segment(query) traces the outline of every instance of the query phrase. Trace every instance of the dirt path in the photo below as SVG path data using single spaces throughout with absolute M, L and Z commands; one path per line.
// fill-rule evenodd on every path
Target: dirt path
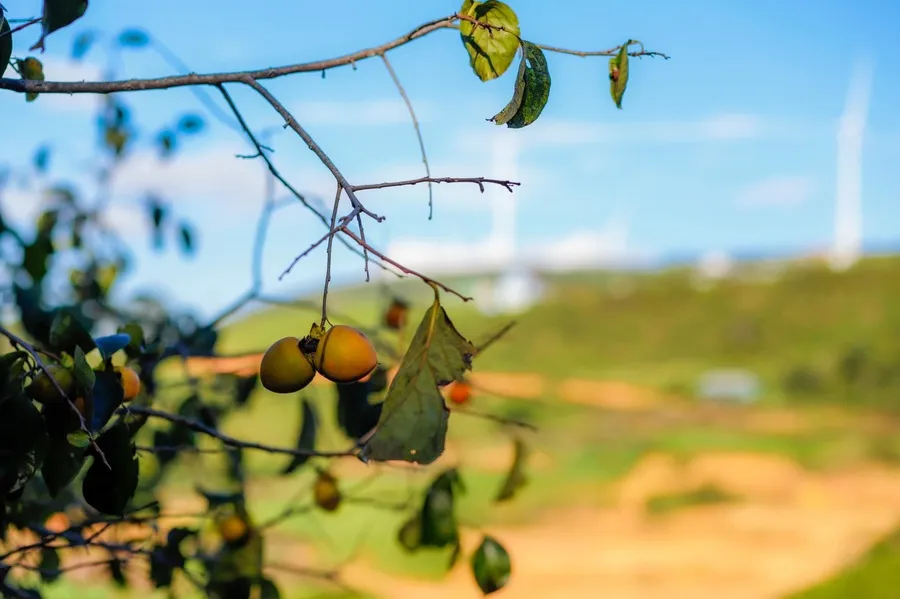
M 828 475 L 804 473 L 789 462 L 778 458 L 736 454 L 708 454 L 682 465 L 664 456 L 650 456 L 618 485 L 618 504 L 608 508 L 586 508 L 553 513 L 529 526 L 512 528 L 491 527 L 486 531 L 502 541 L 512 554 L 515 571 L 509 586 L 495 596 L 510 599 L 593 599 L 600 596 L 610 599 L 776 599 L 836 572 L 900 522 L 900 471 L 876 467 Z M 476 599 L 479 595 L 464 561 L 441 583 L 388 576 L 360 561 L 346 568 L 346 579 L 354 581 L 356 586 L 391 599 Z M 643 504 L 650 494 L 709 481 L 746 497 L 741 503 L 685 509 L 662 518 L 644 515 Z M 469 551 L 479 539 L 467 534 L 463 541 Z

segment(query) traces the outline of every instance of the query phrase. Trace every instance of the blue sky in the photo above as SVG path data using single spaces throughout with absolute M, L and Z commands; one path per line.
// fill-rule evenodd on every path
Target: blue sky
M 558 257 L 561 264 L 574 254 L 660 255 L 711 250 L 810 250 L 826 248 L 833 237 L 837 125 L 855 67 L 869 61 L 874 73 L 863 155 L 863 236 L 870 243 L 892 241 L 900 232 L 900 76 L 899 5 L 886 2 L 659 2 L 567 2 L 564 9 L 547 2 L 511 0 L 527 40 L 578 49 L 605 49 L 632 37 L 673 58 L 634 60 L 622 111 L 609 100 L 605 60 L 548 54 L 552 78 L 551 98 L 539 121 L 524 130 L 508 130 L 484 121 L 504 106 L 512 91 L 514 68 L 499 80 L 483 84 L 474 75 L 456 31 L 439 31 L 388 55 L 418 112 L 434 176 L 507 176 L 490 153 L 494 143 L 516 143 L 518 151 L 512 174 L 524 184 L 515 194 L 515 244 L 525 254 Z M 156 287 L 213 314 L 249 282 L 250 244 L 265 185 L 262 163 L 236 160 L 233 154 L 250 151 L 245 139 L 210 117 L 205 135 L 189 141 L 173 164 L 158 164 L 150 143 L 153 133 L 186 110 L 207 114 L 190 90 L 128 94 L 145 143 L 116 177 L 113 220 L 134 243 L 137 268 L 123 288 Z M 44 61 L 48 80 L 99 79 L 107 57 L 98 45 L 80 65 L 67 60 L 74 35 L 90 27 L 112 34 L 129 27 L 143 27 L 197 72 L 250 69 L 327 58 L 390 40 L 423 22 L 453 12 L 456 2 L 340 0 L 333 5 L 271 0 L 262 12 L 248 13 L 246 2 L 159 0 L 153 3 L 93 3 L 80 22 L 49 37 Z M 400 99 L 380 59 L 372 59 L 348 68 L 266 82 L 355 184 L 423 175 L 416 138 Z M 472 186 L 436 186 L 434 220 L 428 222 L 425 187 L 368 193 L 361 198 L 388 221 L 367 226 L 368 241 L 428 269 L 429 259 L 446 250 L 478 262 L 479 244 L 496 230 L 491 206 L 506 191 L 482 195 Z M 0 92 L 0 163 L 25 168 L 34 148 L 48 141 L 54 148 L 54 173 L 76 181 L 94 151 L 94 98 L 47 95 L 28 105 L 21 96 Z M 316 283 L 324 275 L 324 253 L 314 252 L 280 283 L 276 277 L 323 229 L 299 206 L 280 211 L 271 230 L 263 264 L 267 291 L 281 294 Z M 152 254 L 137 203 L 147 190 L 161 194 L 199 226 L 200 256 L 186 262 L 174 251 Z M 280 130 L 270 141 L 277 166 L 296 187 L 330 200 L 334 187 L 328 173 L 292 132 Z M 151 49 L 124 54 L 120 76 L 147 77 L 174 73 Z M 254 129 L 279 128 L 280 118 L 249 90 L 234 89 L 234 95 Z M 20 189 L 5 195 L 3 209 L 25 220 L 37 201 Z M 336 255 L 336 277 L 343 282 L 362 281 L 361 263 L 344 252 Z M 39 15 L 39 0 L 6 3 L 10 19 Z M 40 33 L 33 27 L 16 36 L 14 56 L 22 56 Z

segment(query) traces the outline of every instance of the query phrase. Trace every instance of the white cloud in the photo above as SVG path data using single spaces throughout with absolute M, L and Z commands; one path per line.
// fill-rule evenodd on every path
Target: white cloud
M 152 151 L 140 151 L 129 156 L 113 176 L 113 187 L 115 195 L 133 198 L 152 193 L 188 206 L 197 207 L 199 202 L 205 208 L 214 208 L 216 218 L 233 217 L 244 218 L 258 213 L 264 197 L 266 170 L 261 159 L 238 159 L 234 155 L 247 151 L 243 146 L 216 146 L 192 152 L 182 152 L 172 160 L 162 160 Z M 322 167 L 321 172 L 302 169 L 292 169 L 288 180 L 301 192 L 322 193 L 332 189 L 332 180 Z M 282 189 L 278 189 L 279 198 L 287 193 Z
M 494 272 L 516 266 L 548 270 L 575 270 L 636 263 L 651 259 L 650 255 L 629 246 L 627 226 L 622 222 L 611 221 L 601 230 L 578 230 L 554 239 L 532 243 L 518 251 L 512 251 L 507 241 L 490 235 L 485 241 L 464 243 L 445 241 L 432 241 L 404 238 L 394 239 L 386 249 L 386 254 L 403 265 L 413 269 L 435 274 Z
M 536 147 L 582 145 L 601 143 L 632 144 L 649 144 L 702 143 L 724 141 L 757 139 L 772 131 L 764 121 L 755 115 L 741 114 L 722 114 L 696 120 L 658 121 L 648 121 L 624 123 L 606 122 L 590 122 L 548 118 L 532 128 L 518 133 L 522 145 Z M 483 134 L 473 135 L 468 132 L 460 132 L 459 143 L 467 151 L 477 150 L 485 144 Z
M 406 105 L 400 98 L 394 99 L 338 101 L 307 101 L 292 105 L 291 111 L 303 124 L 351 126 L 373 126 L 406 123 L 411 125 L 412 121 Z M 418 122 L 427 122 L 433 113 L 428 103 L 418 101 L 413 104 Z
M 738 206 L 744 208 L 774 206 L 792 206 L 801 204 L 809 200 L 815 191 L 815 182 L 811 177 L 803 176 L 779 176 L 760 181 L 745 188 L 738 193 L 736 201 Z
M 102 69 L 98 65 L 88 62 L 79 62 L 64 58 L 50 56 L 41 59 L 44 66 L 44 73 L 47 80 L 70 82 L 95 81 L 102 79 Z M 103 96 L 95 94 L 44 94 L 39 97 L 37 103 L 44 107 L 62 111 L 89 111 L 97 109 L 103 101 Z

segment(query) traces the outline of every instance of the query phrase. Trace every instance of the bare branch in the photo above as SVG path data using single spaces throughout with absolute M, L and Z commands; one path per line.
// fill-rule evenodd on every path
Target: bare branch
M 445 177 L 435 178 L 429 176 L 415 179 L 360 185 L 354 186 L 354 191 L 358 191 L 415 185 L 423 183 L 470 183 L 478 185 L 481 192 L 485 192 L 485 184 L 492 184 L 504 187 L 510 192 L 513 193 L 513 187 L 522 185 L 519 182 L 481 177 Z
M 331 458 L 344 457 L 356 457 L 356 452 L 355 448 L 343 451 L 319 451 L 277 447 L 259 443 L 240 440 L 222 433 L 196 420 L 156 409 L 142 406 L 129 406 L 120 408 L 117 412 L 139 414 L 162 419 L 185 426 L 192 430 L 202 433 L 219 440 L 226 445 L 237 448 L 258 450 L 263 452 L 296 456 Z
M 216 85 L 224 83 L 245 82 L 247 77 L 256 80 L 273 79 L 297 73 L 320 72 L 339 67 L 353 64 L 382 54 L 437 30 L 450 28 L 456 18 L 455 14 L 428 22 L 393 40 L 382 45 L 357 51 L 340 57 L 305 63 L 247 71 L 207 74 L 194 74 L 145 79 L 135 79 L 99 82 L 60 82 L 11 79 L 0 79 L 0 88 L 20 93 L 35 92 L 44 94 L 57 93 L 66 94 L 85 93 L 106 94 L 118 92 L 128 92 L 201 85 Z
M 400 264 L 384 255 L 365 243 L 362 239 L 345 226 L 340 229 L 342 233 L 348 236 L 362 246 L 367 247 L 368 251 L 407 274 L 418 277 L 427 283 L 435 285 L 447 292 L 457 296 L 464 301 L 470 301 L 472 298 L 461 294 L 448 286 Z

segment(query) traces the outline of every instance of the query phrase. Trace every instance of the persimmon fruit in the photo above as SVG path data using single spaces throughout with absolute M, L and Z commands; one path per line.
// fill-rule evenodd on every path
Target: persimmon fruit
M 363 332 L 353 327 L 342 325 L 336 325 L 329 328 L 318 341 L 315 353 L 314 366 L 324 377 L 333 382 L 340 383 L 348 383 L 358 381 L 373 371 L 377 365 L 377 354 L 373 344 Z
M 249 526 L 238 514 L 230 514 L 219 519 L 216 524 L 219 533 L 225 542 L 232 544 L 237 543 L 245 539 L 249 532 Z
M 52 364 L 47 366 L 50 376 L 42 368 L 27 389 L 31 398 L 41 403 L 58 403 L 64 400 L 64 397 L 54 383 L 54 379 L 65 393 L 66 396 L 71 396 L 75 391 L 75 379 L 73 373 L 69 370 L 59 365 Z
M 339 506 L 342 500 L 342 496 L 338 487 L 336 478 L 326 471 L 320 470 L 314 486 L 314 500 L 317 506 L 326 511 L 331 512 L 335 511 Z
M 384 323 L 387 328 L 397 330 L 404 328 L 407 322 L 409 306 L 404 301 L 394 298 L 384 314 Z
M 137 397 L 141 389 L 141 381 L 139 376 L 135 370 L 126 366 L 117 366 L 115 370 L 120 380 L 123 390 L 123 401 L 127 402 Z
M 471 400 L 472 392 L 471 386 L 469 382 L 464 380 L 458 380 L 451 383 L 447 392 L 448 399 L 455 404 L 460 405 L 465 405 Z
M 302 350 L 300 344 L 301 340 L 297 337 L 289 336 L 278 340 L 269 347 L 261 359 L 259 371 L 259 379 L 264 388 L 274 393 L 293 393 L 306 387 L 315 378 L 315 370 L 312 363 Z

